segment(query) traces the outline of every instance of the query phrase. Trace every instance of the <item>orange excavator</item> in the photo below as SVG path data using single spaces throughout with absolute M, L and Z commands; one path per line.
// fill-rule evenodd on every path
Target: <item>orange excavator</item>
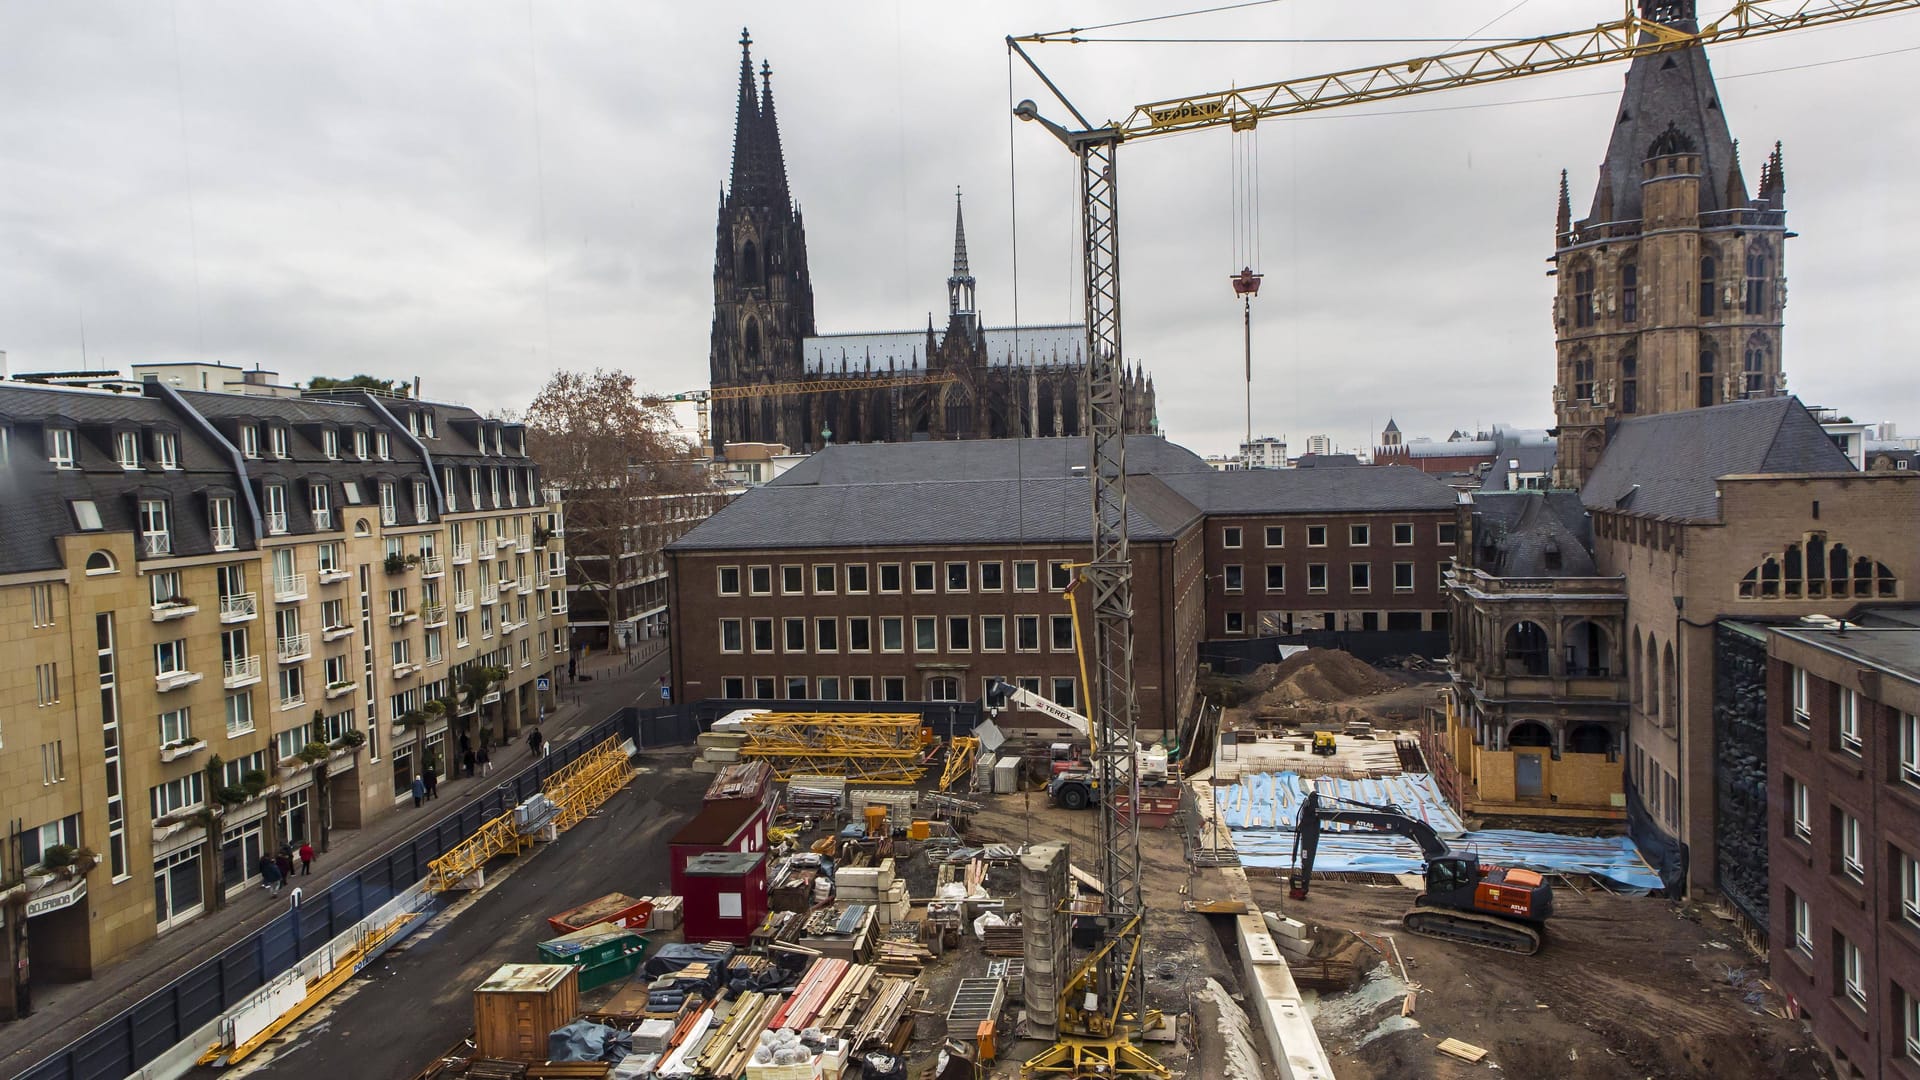
M 1425 860 L 1425 889 L 1403 917 L 1403 925 L 1412 933 L 1530 955 L 1540 949 L 1546 922 L 1552 912 L 1553 888 L 1532 870 L 1483 866 L 1475 855 L 1454 852 L 1428 824 L 1391 806 L 1381 806 L 1336 798 L 1311 790 L 1302 805 L 1295 832 L 1294 871 L 1288 883 L 1291 900 L 1306 900 L 1323 824 L 1349 824 L 1406 837 L 1418 844 Z

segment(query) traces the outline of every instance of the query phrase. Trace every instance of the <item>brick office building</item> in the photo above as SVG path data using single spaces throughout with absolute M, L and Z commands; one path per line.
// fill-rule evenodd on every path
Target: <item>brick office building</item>
M 1795 1000 L 1844 1076 L 1920 1077 L 1920 627 L 1896 628 L 1778 628 L 1769 633 L 1767 682 L 1769 769 L 1768 858 L 1771 880 L 1770 977 Z
M 752 490 L 669 546 L 674 675 L 686 699 L 977 700 L 989 679 L 1007 678 L 1070 707 L 1082 708 L 1085 686 L 1067 599 L 1075 564 L 1087 559 L 1091 504 L 1083 440 L 1054 438 L 830 447 L 767 486 Z M 1192 696 L 1201 639 L 1275 625 L 1385 628 L 1410 613 L 1430 629 L 1444 610 L 1437 581 L 1454 512 L 1451 492 L 1411 469 L 1213 472 L 1199 456 L 1159 438 L 1137 436 L 1128 443 L 1137 696 L 1142 730 L 1159 731 L 1184 717 Z M 1413 587 L 1395 591 L 1399 562 L 1411 563 Z M 1037 715 L 1016 714 L 1012 723 L 1040 725 Z M 1353 564 L 1371 567 L 1358 589 Z

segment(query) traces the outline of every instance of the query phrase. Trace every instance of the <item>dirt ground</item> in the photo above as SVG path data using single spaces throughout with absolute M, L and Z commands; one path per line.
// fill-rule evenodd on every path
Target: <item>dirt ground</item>
M 1322 723 L 1342 726 L 1353 720 L 1367 721 L 1380 730 L 1416 729 L 1423 708 L 1433 703 L 1436 690 L 1445 683 L 1445 671 L 1374 668 L 1348 654 L 1329 650 L 1308 650 L 1278 664 L 1263 665 L 1241 680 L 1249 695 L 1244 704 L 1227 709 L 1227 727 L 1304 727 Z
M 1330 995 L 1318 1002 L 1315 1024 L 1341 1080 L 1445 1079 L 1488 1075 L 1490 1061 L 1506 1076 L 1585 1080 L 1718 1077 L 1826 1077 L 1832 1074 L 1800 1025 L 1763 1010 L 1782 1008 L 1778 997 L 1760 982 L 1760 964 L 1742 948 L 1736 929 L 1707 911 L 1658 899 L 1558 890 L 1546 947 L 1530 958 L 1415 936 L 1400 929 L 1399 917 L 1412 900 L 1412 890 L 1341 882 L 1316 882 L 1306 902 L 1288 902 L 1284 886 L 1272 872 L 1252 871 L 1255 896 L 1264 906 L 1312 924 L 1393 936 L 1418 992 L 1411 1025 L 1400 1017 L 1404 986 L 1394 965 L 1378 968 L 1353 995 Z M 1487 1049 L 1488 1057 L 1475 1066 L 1438 1054 L 1434 1044 L 1450 1037 Z

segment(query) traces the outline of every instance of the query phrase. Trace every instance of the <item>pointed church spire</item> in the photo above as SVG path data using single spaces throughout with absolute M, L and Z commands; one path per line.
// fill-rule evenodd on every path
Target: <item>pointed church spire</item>
M 736 200 L 742 197 L 751 189 L 757 150 L 760 111 L 756 94 L 750 50 L 752 40 L 747 30 L 743 27 L 740 43 L 742 49 L 730 191 Z
M 1763 189 L 1760 195 L 1777 203 L 1784 194 L 1785 189 L 1783 152 L 1781 143 L 1777 141 L 1770 156 L 1763 180 Z
M 956 186 L 956 227 L 953 271 L 948 280 L 950 299 L 950 316 L 973 315 L 975 311 L 975 280 L 969 271 L 960 188 Z
M 771 204 L 775 209 L 784 213 L 790 208 L 790 199 L 782 147 L 771 87 L 771 64 L 763 59 L 761 67 L 762 89 L 761 102 L 762 152 L 765 158 L 766 179 L 770 186 Z
M 1556 222 L 1556 239 L 1559 243 L 1570 231 L 1571 227 L 1568 173 L 1564 168 L 1560 176 L 1560 181 Z
M 1732 141 L 1732 155 L 1728 171 L 1728 180 L 1725 195 L 1725 206 L 1731 208 L 1744 207 L 1748 202 L 1739 157 L 1739 139 Z

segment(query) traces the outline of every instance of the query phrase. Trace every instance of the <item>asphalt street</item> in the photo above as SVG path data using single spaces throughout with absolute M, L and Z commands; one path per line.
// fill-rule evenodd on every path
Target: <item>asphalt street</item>
M 472 988 L 504 962 L 537 962 L 536 944 L 553 936 L 544 918 L 609 892 L 645 895 L 667 892 L 667 838 L 696 811 L 710 777 L 686 769 L 687 751 L 642 758 L 642 773 L 595 815 L 532 854 L 497 864 L 488 887 L 449 919 L 444 913 L 428 930 L 396 948 L 248 1062 L 223 1074 L 201 1069 L 194 1075 L 325 1080 L 366 1077 L 410 1078 L 472 1030 Z

